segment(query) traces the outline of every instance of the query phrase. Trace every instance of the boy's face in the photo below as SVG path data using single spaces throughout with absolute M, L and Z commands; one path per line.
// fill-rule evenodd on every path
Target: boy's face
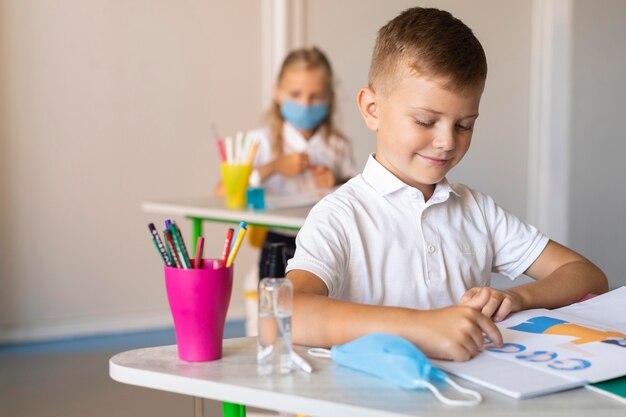
M 444 88 L 446 78 L 433 78 L 407 73 L 393 90 L 384 96 L 379 95 L 369 88 L 362 89 L 359 95 L 359 107 L 368 127 L 376 132 L 377 145 L 375 158 L 385 167 L 403 182 L 422 191 L 426 199 L 430 198 L 437 183 L 461 160 L 469 148 L 482 92 L 482 87 L 461 93 L 454 92 Z

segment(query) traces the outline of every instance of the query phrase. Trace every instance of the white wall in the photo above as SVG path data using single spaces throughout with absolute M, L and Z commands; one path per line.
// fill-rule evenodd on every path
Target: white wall
M 603 268 L 609 278 L 611 288 L 626 285 L 626 166 L 624 159 L 626 152 L 626 130 L 624 126 L 626 107 L 626 2 L 618 0 L 602 0 L 591 2 L 576 0 L 574 11 L 573 55 L 572 76 L 571 131 L 570 226 L 571 245 Z
M 164 218 L 140 212 L 140 202 L 147 198 L 208 195 L 218 177 L 216 150 L 210 138 L 210 123 L 215 122 L 222 133 L 253 127 L 260 122 L 260 20 L 259 3 L 246 1 L 93 0 L 89 1 L 3 0 L 0 4 L 0 84 L 1 88 L 0 141 L 0 341 L 165 325 L 170 323 L 160 261 L 150 240 L 146 224 L 152 221 L 162 224 Z M 207 236 L 221 236 L 208 242 L 207 253 L 220 254 L 227 225 L 206 227 Z M 242 253 L 236 274 L 238 284 L 249 263 L 250 253 Z M 232 316 L 244 316 L 236 288 Z M 177 219 L 188 237 L 191 229 L 186 219 Z

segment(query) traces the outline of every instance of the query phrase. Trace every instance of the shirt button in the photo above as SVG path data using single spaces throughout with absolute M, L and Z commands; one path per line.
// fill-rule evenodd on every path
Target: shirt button
M 434 245 L 430 244 L 427 249 L 430 254 L 431 252 L 431 254 L 435 252 L 436 251 L 436 247 Z
M 426 219 L 427 217 L 426 213 L 422 213 L 421 217 L 422 219 Z

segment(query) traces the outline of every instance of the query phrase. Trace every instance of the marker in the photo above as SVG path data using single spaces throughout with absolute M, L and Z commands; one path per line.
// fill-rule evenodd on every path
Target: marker
M 234 154 L 234 163 L 238 164 L 242 162 L 243 156 L 243 132 L 239 131 L 238 131 L 235 137 Z
M 233 228 L 229 228 L 227 232 L 225 243 L 222 255 L 221 264 L 224 265 L 226 264 L 230 251 L 231 243 L 233 239 L 234 230 Z
M 258 147 L 258 142 L 254 141 L 252 144 L 249 151 L 246 163 L 248 164 L 252 164 L 253 161 Z
M 175 247 L 182 262 L 182 267 L 185 269 L 191 269 L 191 263 L 189 259 L 188 253 L 181 233 L 178 227 L 175 222 L 172 221 L 170 229 L 175 245 Z
M 162 233 L 164 233 L 165 239 L 169 247 L 174 260 L 175 260 L 176 266 L 176 267 L 180 268 L 183 267 L 183 264 L 176 249 L 176 246 L 172 237 L 172 233 L 170 230 L 166 230 Z
M 160 237 L 158 232 L 155 227 L 153 223 L 149 223 L 148 227 L 151 233 L 153 242 L 165 264 L 166 265 L 172 267 L 172 262 Z
M 234 162 L 233 141 L 231 137 L 227 137 L 225 140 L 225 144 L 226 160 L 227 164 L 232 164 L 236 162 Z
M 237 239 L 237 237 L 242 229 L 243 228 L 247 228 L 247 223 L 242 221 L 239 225 L 237 230 L 234 236 L 234 240 L 231 242 L 229 251 L 230 250 L 232 252 L 235 242 Z
M 201 269 L 203 261 L 202 260 L 202 255 L 204 242 L 204 238 L 200 235 L 197 240 L 196 246 L 195 267 L 197 269 Z
M 242 243 L 245 236 L 247 230 L 245 222 L 242 222 L 242 226 L 239 230 L 236 239 L 235 243 L 228 257 L 226 265 L 227 268 L 232 265 Z
M 222 139 L 217 139 L 217 143 L 218 149 L 220 155 L 221 161 L 225 163 L 227 162 L 227 158 L 226 151 L 224 145 L 224 141 L 223 143 Z
M 175 268 L 179 267 L 178 266 L 176 263 L 175 259 L 170 248 L 169 242 L 167 240 L 165 236 L 165 230 L 163 231 L 164 235 L 163 242 L 167 253 L 169 257 L 172 264 L 171 266 Z

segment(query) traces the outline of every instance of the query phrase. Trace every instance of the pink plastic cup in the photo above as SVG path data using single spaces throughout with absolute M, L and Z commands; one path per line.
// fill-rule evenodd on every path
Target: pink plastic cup
M 233 267 L 213 269 L 213 260 L 205 258 L 202 269 L 186 269 L 164 266 L 165 280 L 168 299 L 174 322 L 179 358 L 186 361 L 195 362 L 216 360 L 222 357 L 222 345 L 225 321 L 231 296 L 233 277 Z

